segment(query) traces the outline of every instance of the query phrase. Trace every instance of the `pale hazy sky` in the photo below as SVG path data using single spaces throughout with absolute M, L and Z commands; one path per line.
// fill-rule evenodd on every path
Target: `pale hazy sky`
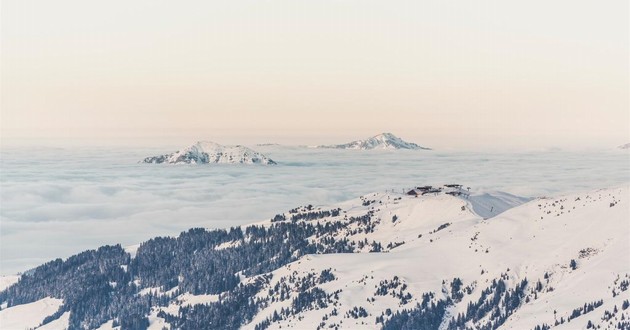
M 629 78 L 629 4 L 628 0 L 596 1 L 480 1 L 322 0 L 132 1 L 2 0 L 1 124 L 3 144 L 18 138 L 54 140 L 145 142 L 149 139 L 177 141 L 186 144 L 203 138 L 223 143 L 279 142 L 284 143 L 335 143 L 388 131 L 417 143 L 438 148 L 590 146 L 611 147 L 630 141 Z

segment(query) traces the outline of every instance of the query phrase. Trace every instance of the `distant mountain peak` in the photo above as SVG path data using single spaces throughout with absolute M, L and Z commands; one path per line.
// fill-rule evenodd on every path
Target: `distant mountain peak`
M 377 135 L 374 137 L 381 136 L 389 138 L 398 138 L 395 135 L 389 132 L 384 132 L 382 133 Z
M 617 148 L 624 150 L 630 150 L 630 143 L 625 143 L 627 144 L 621 145 Z
M 273 165 L 277 163 L 255 150 L 239 145 L 231 146 L 226 146 L 210 141 L 199 141 L 187 147 L 173 153 L 149 157 L 146 158 L 140 162 L 146 163 L 191 164 L 254 164 Z
M 417 144 L 405 141 L 393 134 L 388 132 L 385 132 L 366 139 L 353 141 L 345 144 L 333 145 L 321 145 L 316 147 L 319 148 L 344 149 L 366 150 L 381 149 L 400 149 L 423 150 L 431 150 L 430 148 L 424 147 Z

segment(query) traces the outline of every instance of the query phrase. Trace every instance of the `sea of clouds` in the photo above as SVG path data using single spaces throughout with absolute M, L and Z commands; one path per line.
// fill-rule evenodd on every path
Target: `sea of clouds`
M 630 182 L 630 154 L 626 151 L 573 152 L 555 151 L 516 153 L 490 153 L 423 151 L 376 151 L 330 150 L 275 146 L 254 147 L 278 162 L 278 166 L 232 166 L 158 165 L 137 163 L 143 157 L 174 151 L 143 148 L 25 148 L 3 149 L 0 155 L 0 274 L 10 274 L 23 271 L 57 257 L 66 257 L 81 251 L 107 244 L 133 245 L 155 236 L 176 234 L 193 227 L 221 228 L 261 221 L 299 205 L 328 205 L 372 192 L 390 190 L 401 191 L 405 188 L 427 184 L 459 183 L 471 187 L 474 192 L 499 190 L 522 196 L 533 197 L 626 184 Z

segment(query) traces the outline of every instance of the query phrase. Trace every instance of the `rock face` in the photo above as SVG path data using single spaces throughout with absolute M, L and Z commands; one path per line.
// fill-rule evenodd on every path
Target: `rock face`
M 253 164 L 274 165 L 277 163 L 258 152 L 246 147 L 238 145 L 234 146 L 224 146 L 213 142 L 205 141 L 201 141 L 179 151 L 169 154 L 148 157 L 140 162 L 160 164 L 162 163 L 175 164 Z
M 357 140 L 345 144 L 335 145 L 321 145 L 316 148 L 343 149 L 369 150 L 378 149 L 400 149 L 423 150 L 432 150 L 429 148 L 423 147 L 414 143 L 405 141 L 391 133 L 383 133 L 364 140 Z

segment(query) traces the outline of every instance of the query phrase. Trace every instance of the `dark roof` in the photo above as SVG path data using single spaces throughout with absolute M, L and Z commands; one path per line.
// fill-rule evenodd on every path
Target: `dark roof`
M 429 189 L 431 190 L 427 190 L 422 193 L 424 196 L 424 194 L 433 193 L 438 193 L 442 191 L 441 189 Z

